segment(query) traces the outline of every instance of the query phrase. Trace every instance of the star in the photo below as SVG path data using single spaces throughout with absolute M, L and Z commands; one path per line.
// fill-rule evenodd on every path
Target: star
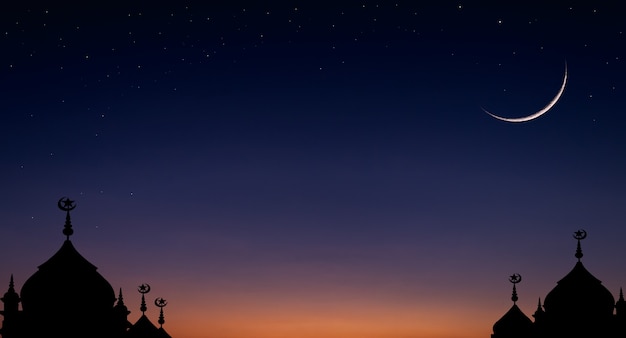
M 581 230 L 576 231 L 574 234 L 574 238 L 578 239 L 579 240 L 586 238 L 587 233 L 586 232 L 586 231 L 581 229 Z
M 150 290 L 150 286 L 147 284 L 143 284 L 138 287 L 138 291 L 143 294 L 148 293 Z
M 63 206 L 67 208 L 71 208 L 73 205 L 74 201 L 73 201 L 68 198 L 66 198 L 66 199 L 61 202 L 63 202 Z

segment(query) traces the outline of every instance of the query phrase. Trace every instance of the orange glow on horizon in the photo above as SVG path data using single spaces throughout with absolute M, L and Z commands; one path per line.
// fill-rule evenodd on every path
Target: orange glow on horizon
M 363 338 L 476 338 L 490 336 L 492 323 L 499 319 L 468 308 L 433 304 L 419 304 L 399 308 L 390 304 L 328 304 L 326 308 L 322 306 L 306 309 L 301 305 L 278 302 L 274 304 L 264 302 L 255 304 L 251 301 L 231 305 L 215 304 L 207 316 L 207 308 L 188 311 L 181 313 L 167 315 L 168 322 L 164 327 L 175 338 L 242 338 L 246 337 L 267 338 L 311 338 L 315 337 L 338 338 L 358 337 Z

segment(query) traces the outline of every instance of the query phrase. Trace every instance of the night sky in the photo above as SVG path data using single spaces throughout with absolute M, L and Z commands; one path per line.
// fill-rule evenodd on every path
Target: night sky
M 557 3 L 507 2 L 489 6 L 475 2 L 416 1 L 302 2 L 257 4 L 172 1 L 159 7 L 150 2 L 125 1 L 96 4 L 0 5 L 0 90 L 2 119 L 0 123 L 0 292 L 4 294 L 13 273 L 17 289 L 62 245 L 65 215 L 55 205 L 63 195 L 75 200 L 73 244 L 117 290 L 122 287 L 132 323 L 140 316 L 138 285 L 148 283 L 153 287 L 147 298 L 165 297 L 165 328 L 174 338 L 310 338 L 469 338 L 490 337 L 492 326 L 512 305 L 510 274 L 521 273 L 518 305 L 530 317 L 537 304 L 576 263 L 574 231 L 583 228 L 589 235 L 582 243 L 584 264 L 617 298 L 620 286 L 626 287 L 626 137 L 625 22 L 619 1 L 585 5 L 578 1 Z M 482 109 L 510 118 L 527 116 L 543 108 L 556 96 L 568 67 L 566 90 L 553 108 L 534 120 L 517 124 L 496 120 Z M 151 304 L 147 315 L 156 325 L 159 309 Z

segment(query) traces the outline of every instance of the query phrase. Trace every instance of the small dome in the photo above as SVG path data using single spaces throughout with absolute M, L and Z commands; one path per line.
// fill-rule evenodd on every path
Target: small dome
M 533 329 L 533 323 L 519 308 L 515 303 L 503 316 L 503 317 L 496 322 L 493 326 L 493 338 L 502 337 L 528 337 Z
M 567 317 L 573 320 L 577 318 L 600 317 L 609 317 L 612 315 L 615 302 L 614 298 L 610 291 L 601 284 L 601 281 L 596 278 L 583 266 L 582 262 L 578 261 L 572 271 L 557 283 L 557 285 L 548 294 L 544 301 L 544 307 L 547 315 L 562 317 Z

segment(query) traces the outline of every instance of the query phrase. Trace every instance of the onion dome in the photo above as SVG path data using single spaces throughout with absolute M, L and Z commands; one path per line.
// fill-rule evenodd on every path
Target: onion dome
M 533 323 L 519 308 L 515 303 L 518 299 L 515 285 L 521 281 L 521 275 L 517 274 L 513 274 L 508 280 L 513 284 L 513 290 L 512 297 L 513 305 L 493 326 L 493 331 L 492 338 L 528 338 L 532 334 L 533 328 Z
M 116 298 L 112 287 L 103 276 L 97 272 L 97 268 L 83 257 L 75 248 L 69 238 L 72 233 L 69 211 L 76 207 L 70 199 L 61 199 L 58 204 L 61 209 L 67 212 L 65 227 L 63 232 L 67 237 L 60 249 L 44 263 L 39 266 L 37 271 L 24 283 L 21 291 L 22 307 L 29 322 L 38 325 L 47 325 L 48 336 L 53 336 L 57 333 L 73 337 L 79 326 L 95 328 L 100 327 L 110 322 L 112 309 Z M 99 334 L 89 334 L 94 338 Z
M 587 236 L 585 230 L 578 230 L 574 235 L 578 242 L 575 256 L 578 260 L 574 267 L 566 276 L 561 279 L 545 298 L 544 305 L 546 318 L 554 328 L 567 328 L 573 332 L 591 332 L 598 333 L 599 328 L 607 327 L 612 318 L 615 301 L 610 291 L 595 277 L 586 269 L 581 261 L 583 255 L 579 242 Z

